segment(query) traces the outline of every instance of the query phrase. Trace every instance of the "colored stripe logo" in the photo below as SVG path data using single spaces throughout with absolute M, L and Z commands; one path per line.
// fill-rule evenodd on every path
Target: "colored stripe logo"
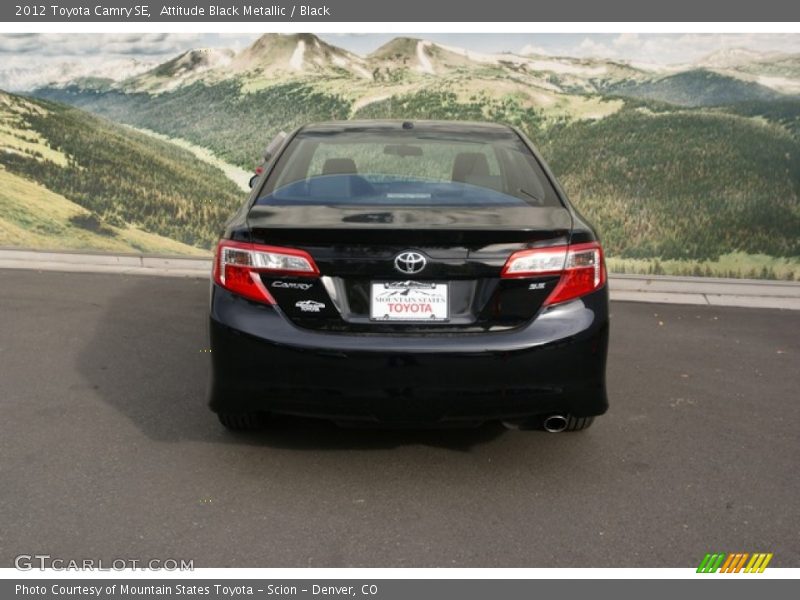
M 774 555 L 771 553 L 707 553 L 696 570 L 697 573 L 738 573 L 742 572 L 747 573 L 763 573 Z

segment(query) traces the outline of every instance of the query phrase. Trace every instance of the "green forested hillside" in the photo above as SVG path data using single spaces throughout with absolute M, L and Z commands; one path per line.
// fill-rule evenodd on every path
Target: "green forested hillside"
M 91 212 L 40 184 L 9 172 L 0 164 L 0 247 L 60 250 L 64 249 L 104 251 L 116 253 L 181 254 L 207 255 L 207 251 L 125 224 L 116 226 L 103 222 Z
M 392 97 L 372 103 L 360 109 L 354 114 L 354 118 L 372 119 L 380 118 L 404 119 L 409 118 L 446 120 L 495 121 L 519 127 L 530 133 L 545 129 L 549 123 L 542 111 L 523 103 L 517 98 L 510 96 L 498 99 L 483 97 L 473 97 L 463 101 L 453 92 L 435 90 L 437 91 L 424 91 Z
M 621 108 L 600 119 L 582 119 L 533 106 L 513 93 L 494 97 L 476 94 L 467 98 L 441 86 L 387 97 L 368 103 L 350 114 L 355 118 L 406 118 L 490 120 L 518 125 L 537 143 L 577 207 L 599 228 L 610 255 L 617 257 L 707 260 L 732 252 L 759 253 L 774 256 L 799 256 L 800 250 L 800 140 L 793 135 L 799 109 L 787 99 L 782 105 L 762 100 L 726 108 L 683 108 L 631 99 Z M 231 82 L 210 86 L 198 83 L 172 93 L 149 96 L 139 94 L 60 92 L 66 99 L 110 117 L 194 141 L 243 166 L 251 165 L 262 147 L 275 131 L 313 120 L 348 117 L 353 103 L 301 83 L 287 83 L 244 95 Z M 205 106 L 204 110 L 187 110 L 188 106 Z
M 644 106 L 631 106 L 600 120 L 568 120 L 543 126 L 538 111 L 510 103 L 490 105 L 488 113 L 497 120 L 519 126 L 533 138 L 577 207 L 600 229 L 609 254 L 624 257 L 660 257 L 664 259 L 717 259 L 720 255 L 735 251 L 783 256 L 800 256 L 800 141 L 779 124 L 782 120 L 775 114 L 773 124 L 722 112 L 650 110 Z M 458 104 L 452 96 L 422 93 L 373 103 L 355 115 L 361 117 L 450 118 L 482 119 L 486 105 Z
M 146 93 L 125 93 L 118 91 L 90 93 L 76 87 L 42 90 L 39 94 L 58 101 L 66 102 L 116 121 L 153 130 L 170 136 L 183 138 L 210 149 L 222 160 L 252 170 L 266 145 L 275 134 L 282 129 L 288 131 L 308 121 L 347 118 L 351 106 L 334 95 L 321 93 L 304 84 L 295 82 L 278 85 L 246 94 L 241 92 L 240 85 L 232 80 L 209 86 L 199 82 L 180 88 L 173 92 L 152 96 Z
M 602 231 L 609 253 L 623 257 L 660 257 L 664 259 L 713 259 L 732 251 L 768 254 L 774 256 L 799 256 L 800 248 L 800 142 L 780 126 L 728 114 L 674 111 L 655 113 L 638 109 L 627 109 L 600 121 L 571 123 L 550 129 L 540 137 L 540 147 L 574 202 L 593 222 L 602 224 Z
M 721 108 L 720 111 L 751 117 L 761 118 L 781 126 L 800 140 L 800 98 L 783 98 L 772 101 L 754 101 L 741 103 L 728 107 Z
M 748 101 L 773 100 L 780 98 L 780 94 L 755 82 L 743 80 L 703 69 L 695 69 L 653 80 L 637 81 L 627 81 L 608 85 L 604 91 L 608 93 L 660 101 L 682 106 L 704 106 L 725 105 Z
M 130 227 L 199 248 L 208 248 L 217 237 L 224 222 L 243 199 L 236 187 L 221 171 L 199 162 L 191 153 L 167 142 L 158 140 L 63 104 L 0 93 L 0 140 L 4 151 L 0 153 L 0 164 L 9 174 L 37 183 L 84 210 L 81 214 L 72 211 L 68 225 L 113 238 L 122 230 Z

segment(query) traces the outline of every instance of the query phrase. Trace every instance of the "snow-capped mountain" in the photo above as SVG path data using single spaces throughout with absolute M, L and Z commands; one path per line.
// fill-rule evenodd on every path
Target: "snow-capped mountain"
M 507 52 L 483 53 L 414 37 L 396 37 L 364 57 L 329 43 L 312 34 L 267 34 L 263 35 L 238 53 L 227 49 L 190 49 L 158 65 L 135 61 L 55 64 L 47 68 L 12 67 L 0 70 L 0 88 L 19 90 L 72 86 L 101 90 L 113 88 L 126 92 L 145 92 L 155 94 L 173 91 L 200 81 L 210 85 L 232 80 L 250 92 L 282 82 L 304 80 L 353 97 L 359 108 L 386 96 L 386 86 L 428 87 L 438 81 L 457 82 L 458 93 L 469 94 L 487 88 L 486 81 L 497 81 L 496 93 L 508 93 L 513 86 L 529 97 L 539 97 L 542 102 L 559 103 L 551 94 L 615 94 L 689 103 L 706 80 L 714 83 L 704 92 L 702 105 L 770 97 L 770 93 L 800 94 L 800 55 L 767 54 L 742 48 L 727 48 L 713 53 L 692 64 L 659 66 L 599 58 L 581 58 Z M 701 71 L 712 73 L 713 77 L 701 76 Z
M 699 67 L 714 68 L 731 68 L 757 62 L 762 62 L 770 58 L 775 56 L 775 53 L 765 53 L 738 47 L 726 48 L 718 50 L 696 61 L 695 65 Z
M 42 87 L 58 87 L 92 79 L 97 86 L 100 82 L 111 83 L 135 76 L 155 67 L 158 63 L 127 58 L 106 59 L 98 58 L 84 61 L 60 61 L 45 65 L 30 66 L 20 60 L 0 67 L 0 89 L 11 91 L 28 91 Z
M 157 92 L 170 90 L 196 81 L 209 71 L 217 69 L 223 69 L 229 65 L 235 56 L 235 52 L 229 49 L 201 48 L 184 52 L 173 58 L 142 73 L 129 77 L 122 78 L 124 88 L 133 88 L 137 91 Z
M 350 52 L 327 43 L 313 34 L 265 34 L 237 55 L 231 65 L 231 73 L 245 73 L 258 77 L 268 77 L 283 74 L 300 74 L 338 71 L 362 77 L 369 77 L 369 73 L 366 69 L 364 59 Z

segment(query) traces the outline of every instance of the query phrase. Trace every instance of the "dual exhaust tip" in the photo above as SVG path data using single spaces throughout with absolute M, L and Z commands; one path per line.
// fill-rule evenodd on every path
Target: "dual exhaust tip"
M 552 433 L 559 433 L 566 430 L 569 422 L 567 416 L 556 414 L 525 421 L 504 421 L 503 424 L 507 429 L 530 429 L 543 430 Z
M 566 416 L 556 414 L 547 416 L 543 421 L 543 426 L 544 430 L 550 433 L 559 433 L 564 431 L 567 427 L 568 421 Z

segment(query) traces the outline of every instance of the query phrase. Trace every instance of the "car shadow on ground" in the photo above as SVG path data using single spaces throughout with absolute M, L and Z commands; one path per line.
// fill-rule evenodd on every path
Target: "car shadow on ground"
M 234 433 L 226 431 L 206 406 L 206 388 L 210 363 L 206 334 L 208 283 L 204 280 L 131 277 L 121 281 L 117 293 L 106 304 L 106 309 L 78 356 L 78 370 L 90 386 L 108 404 L 130 420 L 143 434 L 154 440 L 165 442 L 195 441 L 270 446 L 301 450 L 330 449 L 383 449 L 406 445 L 424 445 L 461 451 L 489 442 L 504 433 L 505 429 L 496 422 L 477 427 L 450 429 L 400 429 L 340 427 L 327 421 L 280 416 L 272 420 L 262 432 Z

